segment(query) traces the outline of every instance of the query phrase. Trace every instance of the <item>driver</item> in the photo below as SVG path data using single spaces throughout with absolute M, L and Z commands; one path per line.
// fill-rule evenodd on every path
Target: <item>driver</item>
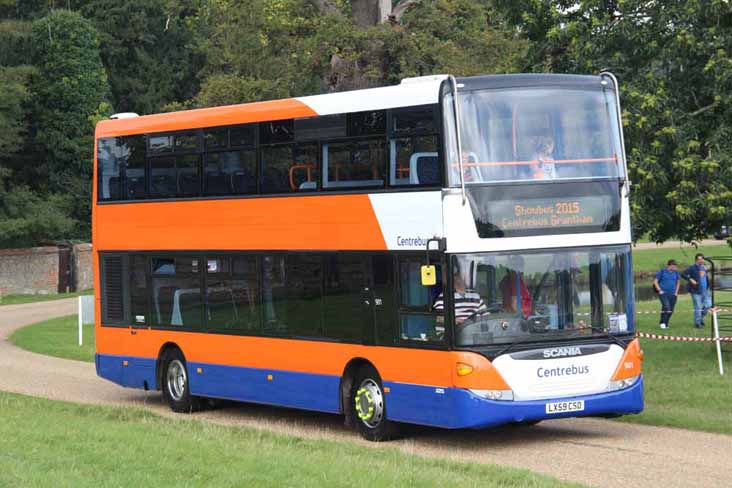
M 453 276 L 455 321 L 456 324 L 461 324 L 468 318 L 474 314 L 488 309 L 478 293 L 471 289 L 467 288 L 464 280 L 460 272 L 456 271 Z M 434 311 L 444 311 L 444 293 L 440 292 L 433 306 Z
M 500 282 L 500 287 L 503 299 L 503 311 L 515 313 L 520 309 L 523 317 L 526 318 L 532 315 L 533 306 L 532 298 L 524 281 L 523 275 L 524 261 L 522 257 L 518 255 L 511 255 L 508 260 L 508 265 L 509 269 L 506 275 Z

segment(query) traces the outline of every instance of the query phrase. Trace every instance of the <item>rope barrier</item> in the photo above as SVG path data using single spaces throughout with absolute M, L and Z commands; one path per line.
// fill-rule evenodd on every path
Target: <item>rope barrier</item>
M 688 342 L 732 342 L 732 336 L 726 336 L 717 338 L 707 337 L 672 336 L 652 333 L 637 332 L 636 336 L 640 338 L 663 340 L 669 341 Z

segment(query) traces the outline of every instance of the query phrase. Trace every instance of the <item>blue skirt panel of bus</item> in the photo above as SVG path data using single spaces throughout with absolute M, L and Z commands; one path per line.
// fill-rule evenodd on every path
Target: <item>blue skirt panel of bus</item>
M 237 367 L 190 362 L 188 366 L 190 381 L 190 390 L 193 395 L 268 404 L 280 406 L 334 413 L 340 412 L 338 392 L 340 383 L 340 376 L 316 374 L 268 369 Z
M 546 404 L 555 400 L 519 401 L 492 401 L 478 396 L 465 389 L 428 386 L 384 381 L 390 392 L 386 394 L 387 416 L 390 420 L 447 428 L 482 428 L 515 422 L 577 416 L 638 413 L 643 409 L 643 377 L 629 388 L 612 392 L 560 399 L 563 401 L 584 400 L 584 411 L 546 414 Z M 334 413 L 339 412 L 339 376 L 208 364 L 191 362 L 187 364 L 192 395 L 260 403 Z M 155 359 L 120 356 L 96 355 L 97 375 L 124 386 L 136 388 L 156 388 Z
M 95 362 L 97 375 L 126 387 L 137 388 L 145 388 L 153 390 L 157 389 L 156 366 L 156 359 L 138 357 L 95 354 Z

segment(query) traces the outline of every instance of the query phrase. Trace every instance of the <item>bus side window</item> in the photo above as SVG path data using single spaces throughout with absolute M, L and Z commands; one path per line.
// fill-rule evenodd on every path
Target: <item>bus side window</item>
M 206 260 L 206 313 L 208 328 L 219 330 L 238 330 L 250 332 L 256 332 L 259 328 L 259 295 L 257 273 L 257 260 L 255 256 L 223 257 L 216 257 L 208 256 Z
M 164 326 L 185 329 L 199 329 L 203 326 L 200 258 L 194 257 L 177 257 L 173 258 L 157 257 L 152 259 L 152 283 L 153 301 L 152 305 L 153 325 Z
M 432 105 L 412 107 L 392 110 L 390 117 L 389 146 L 389 177 L 391 186 L 432 186 L 440 184 L 441 177 L 440 160 L 438 150 L 438 135 L 435 110 Z

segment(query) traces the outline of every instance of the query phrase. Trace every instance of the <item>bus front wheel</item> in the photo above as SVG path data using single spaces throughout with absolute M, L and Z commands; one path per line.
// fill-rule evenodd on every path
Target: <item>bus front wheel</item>
M 200 405 L 200 399 L 191 395 L 189 388 L 189 376 L 185 359 L 180 351 L 176 350 L 165 355 L 163 362 L 162 386 L 163 398 L 174 412 L 183 413 L 189 413 L 199 409 Z
M 386 409 L 386 401 L 381 380 L 376 370 L 371 365 L 365 365 L 359 369 L 354 382 L 351 397 L 351 407 L 354 413 L 358 430 L 365 439 L 376 442 L 384 441 L 395 438 L 399 432 L 396 424 L 387 420 Z

